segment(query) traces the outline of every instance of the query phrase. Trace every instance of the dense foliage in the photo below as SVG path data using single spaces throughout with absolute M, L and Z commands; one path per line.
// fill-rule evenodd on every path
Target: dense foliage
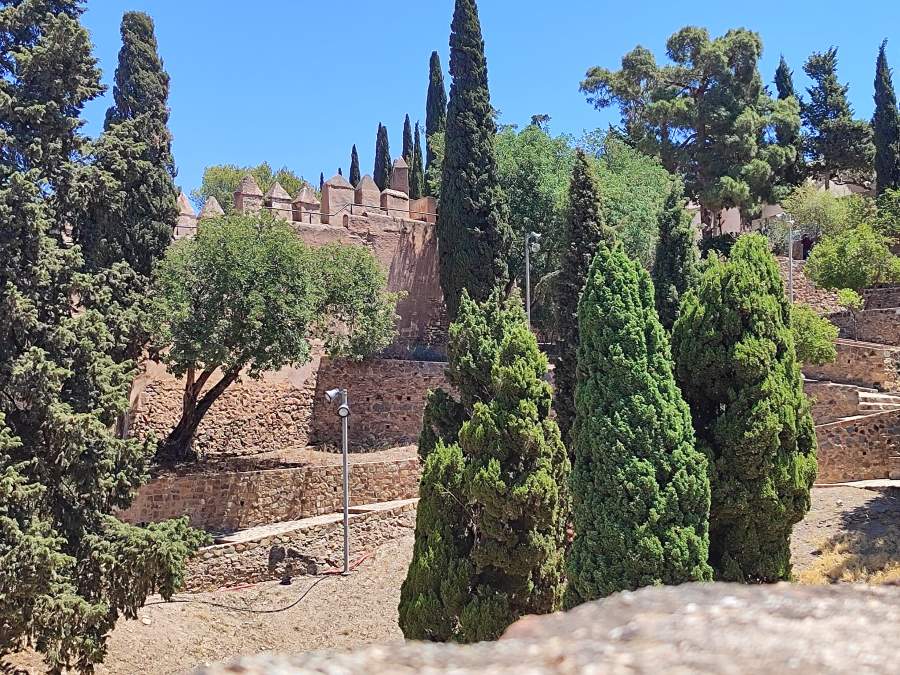
M 798 361 L 801 365 L 821 365 L 833 362 L 837 355 L 836 346 L 839 330 L 832 322 L 816 313 L 811 307 L 801 304 L 796 304 L 791 307 L 791 327 Z
M 473 641 L 497 638 L 508 625 L 524 614 L 546 613 L 559 608 L 564 587 L 563 556 L 568 500 L 566 486 L 569 462 L 556 425 L 550 418 L 551 389 L 546 380 L 547 362 L 526 324 L 522 306 L 515 300 L 501 304 L 497 291 L 480 306 L 463 295 L 457 320 L 451 325 L 448 379 L 459 393 L 459 401 L 451 401 L 446 394 L 431 399 L 422 438 L 431 446 L 420 491 L 425 511 L 420 502 L 413 559 L 401 593 L 400 622 L 406 638 Z
M 871 171 L 874 149 L 872 142 L 872 128 L 867 121 L 854 119 L 852 109 L 847 98 L 848 85 L 842 85 L 837 78 L 837 48 L 832 48 L 824 52 L 813 53 L 804 65 L 804 70 L 813 83 L 808 89 L 809 100 L 802 103 L 802 117 L 807 133 L 806 151 L 809 169 L 821 178 L 866 178 Z
M 684 210 L 684 200 L 680 185 L 676 184 L 667 199 L 665 207 L 659 217 L 659 234 L 652 272 L 652 278 L 655 291 L 655 303 L 660 321 L 666 331 L 670 331 L 678 315 L 681 300 L 686 292 L 695 286 L 699 276 L 698 265 L 698 252 L 695 241 L 695 233 L 691 223 L 691 216 Z
M 349 181 L 355 188 L 361 180 L 360 168 L 357 148 L 355 144 L 353 144 L 351 152 L 351 158 L 349 174 Z
M 140 528 L 120 522 L 112 513 L 129 505 L 137 488 L 146 480 L 150 450 L 136 441 L 119 439 L 110 430 L 126 407 L 134 364 L 121 358 L 113 317 L 103 305 L 81 306 L 77 301 L 94 292 L 103 279 L 77 273 L 84 265 L 79 249 L 59 243 L 60 224 L 84 209 L 73 183 L 86 149 L 79 118 L 84 105 L 102 91 L 88 33 L 78 21 L 83 8 L 78 0 L 26 1 L 0 4 L 0 138 L 0 380 L 0 653 L 4 654 L 29 644 L 42 654 L 53 673 L 69 668 L 86 673 L 105 657 L 107 636 L 120 616 L 134 618 L 148 596 L 157 591 L 168 599 L 182 582 L 184 563 L 204 539 L 182 519 Z
M 614 232 L 605 224 L 602 207 L 603 198 L 597 178 L 586 154 L 580 149 L 577 153 L 570 180 L 568 216 L 564 222 L 563 249 L 560 264 L 560 271 L 555 284 L 556 330 L 557 353 L 554 372 L 555 394 L 555 409 L 562 436 L 568 443 L 570 430 L 575 419 L 575 392 L 577 355 L 579 340 L 578 305 L 593 257 L 601 243 L 611 246 L 616 238 Z
M 691 410 L 698 448 L 709 458 L 712 499 L 710 515 L 710 562 L 718 580 L 744 582 L 772 582 L 791 578 L 790 539 L 793 525 L 802 519 L 810 505 L 810 490 L 816 474 L 816 439 L 791 332 L 791 316 L 779 270 L 764 238 L 756 234 L 739 237 L 726 263 L 710 257 L 696 290 L 687 293 L 672 334 L 678 384 Z
M 402 156 L 408 166 L 412 166 L 413 158 L 413 134 L 411 122 L 408 114 L 406 114 L 404 119 L 402 143 Z
M 784 151 L 784 162 L 776 172 L 777 187 L 773 192 L 773 197 L 780 200 L 785 190 L 799 185 L 803 182 L 805 175 L 805 170 L 802 132 L 795 122 L 800 112 L 800 99 L 795 89 L 793 79 L 793 72 L 782 55 L 774 77 L 778 100 L 790 102 L 784 106 L 790 106 L 790 124 L 776 124 L 774 129 L 776 142 Z
M 571 482 L 575 536 L 568 557 L 569 589 L 567 604 L 571 606 L 616 592 L 651 585 L 711 580 L 712 572 L 707 562 L 710 491 L 706 457 L 695 445 L 690 413 L 675 383 L 668 339 L 657 317 L 650 275 L 618 247 L 610 248 L 604 242 L 595 254 L 578 309 L 580 332 L 575 420 L 571 443 L 574 457 Z
M 438 157 L 433 146 L 433 137 L 437 134 L 443 135 L 446 127 L 447 105 L 447 99 L 439 53 L 433 50 L 430 57 L 429 68 L 429 83 L 426 102 L 426 122 L 425 127 L 426 149 L 426 159 L 425 170 L 426 174 L 434 169 L 435 175 L 440 176 L 442 154 Z M 430 190 L 431 182 L 426 180 L 426 189 Z M 425 194 L 433 195 L 433 192 L 429 191 Z
M 887 190 L 900 188 L 900 111 L 897 106 L 897 101 L 892 81 L 892 73 L 886 59 L 886 39 L 880 46 L 876 64 L 875 89 L 875 109 L 872 122 L 875 151 L 874 160 L 877 194 L 881 194 Z
M 437 223 L 440 281 L 449 316 L 455 318 L 463 288 L 477 301 L 485 301 L 496 287 L 505 287 L 509 279 L 508 258 L 511 236 L 508 221 L 508 210 L 499 179 L 494 147 L 496 128 L 488 87 L 487 66 L 480 24 L 475 0 L 456 0 L 450 38 L 450 72 L 453 78 L 448 105 L 439 212 Z
M 623 131 L 633 146 L 660 159 L 667 170 L 684 175 L 688 197 L 700 203 L 702 221 L 707 230 L 715 230 L 717 213 L 729 207 L 739 207 L 746 219 L 756 214 L 770 191 L 773 175 L 793 157 L 789 147 L 760 142 L 772 129 L 796 130 L 800 123 L 795 99 L 771 99 L 764 90 L 757 66 L 763 48 L 759 35 L 744 29 L 729 30 L 724 36 L 712 38 L 704 28 L 688 26 L 670 36 L 666 46 L 671 65 L 658 65 L 651 51 L 639 46 L 624 56 L 618 72 L 594 66 L 580 86 L 590 102 L 600 109 L 616 104 L 620 107 Z
M 869 225 L 863 224 L 824 237 L 813 250 L 805 268 L 806 275 L 817 285 L 823 288 L 832 289 L 848 288 L 857 291 L 874 284 L 900 281 L 900 257 L 893 255 L 889 247 L 889 239 Z
M 425 196 L 425 186 L 424 163 L 421 142 L 420 127 L 419 122 L 416 122 L 414 130 L 414 143 L 412 156 L 412 160 L 409 167 L 410 199 L 418 199 Z
M 373 172 L 373 179 L 380 190 L 389 189 L 392 170 L 392 162 L 387 128 L 379 123 L 376 140 L 375 153 L 375 160 Z
M 234 194 L 244 177 L 249 174 L 253 176 L 263 193 L 267 192 L 276 181 L 292 196 L 296 195 L 308 182 L 285 166 L 275 171 L 265 162 L 257 166 L 243 167 L 231 164 L 209 166 L 205 168 L 200 188 L 191 192 L 191 198 L 196 208 L 200 209 L 209 197 L 215 197 L 226 214 L 231 214 L 234 210 Z M 320 176 L 320 182 L 324 182 L 324 176 Z
M 224 390 L 241 376 L 257 378 L 267 371 L 308 361 L 311 337 L 323 338 L 330 355 L 360 357 L 384 348 L 393 339 L 395 296 L 384 291 L 385 277 L 367 249 L 333 245 L 311 250 L 300 241 L 290 227 L 266 212 L 247 216 L 233 215 L 205 222 L 195 238 L 179 241 L 169 249 L 157 272 L 153 294 L 155 344 L 173 375 L 186 378 L 182 416 L 157 453 L 164 459 L 183 460 L 193 458 L 192 439 L 203 416 Z

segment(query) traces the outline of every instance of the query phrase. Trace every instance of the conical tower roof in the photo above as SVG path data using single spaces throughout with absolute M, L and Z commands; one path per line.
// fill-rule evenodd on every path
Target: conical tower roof
M 263 194 L 258 184 L 251 174 L 247 174 L 242 180 L 236 192 L 244 195 L 263 196 Z
M 265 194 L 265 198 L 270 200 L 291 202 L 291 198 L 287 191 L 282 187 L 278 181 L 276 181 Z
M 200 219 L 213 218 L 224 215 L 224 211 L 218 201 L 214 196 L 210 196 L 207 200 L 200 212 L 199 217 Z
M 191 204 L 189 199 L 185 193 L 181 191 L 177 199 L 177 204 L 179 211 L 179 215 L 185 215 L 194 216 L 195 212 Z
M 294 198 L 293 203 L 314 204 L 319 204 L 320 201 L 315 192 L 309 185 L 304 185 L 296 197 Z
M 329 186 L 346 188 L 353 189 L 353 187 L 343 176 L 339 175 L 335 175 L 325 183 Z

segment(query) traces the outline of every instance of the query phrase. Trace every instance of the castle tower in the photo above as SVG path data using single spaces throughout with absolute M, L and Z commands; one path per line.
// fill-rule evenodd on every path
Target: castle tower
M 182 190 L 177 199 L 177 204 L 179 212 L 176 223 L 173 235 L 175 240 L 194 235 L 197 227 L 197 217 L 193 208 L 186 194 Z
M 380 208 L 381 192 L 371 176 L 366 174 L 359 182 L 355 190 L 354 200 L 356 205 L 360 206 L 359 212 L 363 213 L 369 210 L 374 210 L 377 212 Z
M 198 220 L 201 220 L 215 218 L 225 215 L 224 211 L 215 196 L 210 196 L 205 203 L 198 216 Z
M 277 217 L 284 220 L 292 221 L 292 212 L 291 197 L 277 180 L 266 193 L 264 197 L 265 205 Z
M 260 211 L 263 205 L 264 198 L 262 191 L 252 175 L 247 174 L 243 179 L 234 194 L 234 205 L 236 213 L 256 213 Z
M 345 216 L 349 216 L 354 202 L 354 190 L 352 186 L 343 176 L 336 175 L 323 184 L 321 207 L 321 222 L 335 225 L 342 224 Z
M 398 157 L 393 163 L 390 186 L 391 190 L 402 192 L 409 196 L 409 168 L 407 163 L 402 157 Z
M 410 216 L 410 204 L 408 194 L 395 189 L 387 189 L 382 192 L 380 197 L 382 210 L 386 211 L 388 216 L 409 220 Z
M 309 185 L 304 185 L 292 203 L 292 208 L 293 220 L 299 222 L 313 224 L 319 224 L 321 221 L 321 204 L 314 191 Z

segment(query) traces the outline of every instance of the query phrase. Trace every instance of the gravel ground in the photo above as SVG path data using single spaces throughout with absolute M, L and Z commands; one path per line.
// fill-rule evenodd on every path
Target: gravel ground
M 268 650 L 291 653 L 327 648 L 349 648 L 368 643 L 382 643 L 403 640 L 397 624 L 399 592 L 411 555 L 413 538 L 409 536 L 383 545 L 351 577 L 325 577 L 297 606 L 280 613 L 252 614 L 200 604 L 150 605 L 141 610 L 139 621 L 120 621 L 111 637 L 107 662 L 97 668 L 97 673 L 128 674 L 139 672 L 149 675 L 183 672 L 205 663 Z M 900 489 L 875 491 L 851 487 L 815 488 L 812 494 L 812 507 L 806 519 L 795 528 L 792 549 L 796 574 L 816 563 L 823 542 L 842 532 L 864 532 L 877 536 L 887 525 L 900 523 Z M 255 609 L 281 608 L 295 601 L 310 585 L 311 579 L 298 579 L 291 587 L 268 582 L 243 589 L 181 597 Z M 40 659 L 31 653 L 16 656 L 14 663 L 32 673 L 42 672 Z

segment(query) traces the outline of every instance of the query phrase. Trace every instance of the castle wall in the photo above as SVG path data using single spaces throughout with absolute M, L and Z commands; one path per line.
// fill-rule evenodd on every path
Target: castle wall
M 828 483 L 889 478 L 897 469 L 895 458 L 900 454 L 900 410 L 860 417 L 855 417 L 817 426 L 816 431 L 818 442 L 818 483 Z
M 882 309 L 870 309 L 859 311 L 853 314 L 845 311 L 832 314 L 828 317 L 840 330 L 840 337 L 849 339 L 895 346 L 900 346 L 900 306 Z
M 809 378 L 876 388 L 888 392 L 900 392 L 900 348 L 883 345 L 842 340 L 838 340 L 836 346 L 837 356 L 834 362 L 822 365 L 808 365 L 803 368 L 804 374 Z
M 827 424 L 843 418 L 859 414 L 859 390 L 855 385 L 840 384 L 824 381 L 811 381 L 807 380 L 804 384 L 804 390 L 811 403 L 813 419 L 816 424 Z

